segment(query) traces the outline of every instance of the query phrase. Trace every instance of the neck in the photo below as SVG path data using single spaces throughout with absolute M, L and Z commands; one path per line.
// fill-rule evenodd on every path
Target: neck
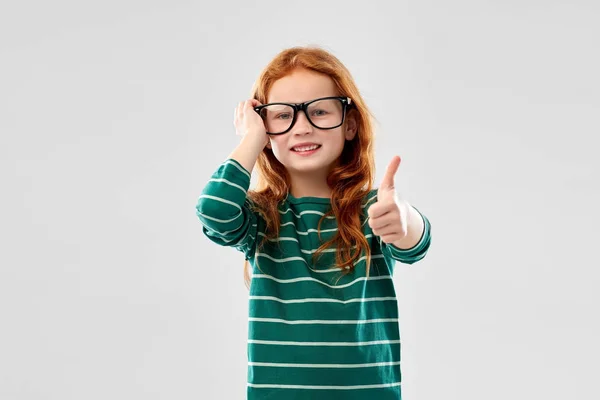
M 325 175 L 319 175 L 312 172 L 308 174 L 293 174 L 290 176 L 291 180 L 291 187 L 290 192 L 295 198 L 306 197 L 312 197 L 331 198 L 332 189 L 328 186 Z

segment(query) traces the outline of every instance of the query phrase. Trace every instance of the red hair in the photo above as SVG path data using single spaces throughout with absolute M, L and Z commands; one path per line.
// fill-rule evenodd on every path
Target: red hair
M 354 106 L 348 112 L 354 113 L 358 127 L 357 133 L 351 141 L 346 141 L 337 164 L 328 175 L 327 182 L 332 191 L 331 200 L 332 209 L 320 219 L 318 226 L 320 240 L 320 225 L 328 215 L 335 215 L 338 229 L 334 237 L 319 247 L 313 255 L 313 260 L 333 244 L 336 248 L 336 265 L 344 273 L 350 273 L 364 251 L 366 255 L 367 276 L 371 260 L 370 247 L 362 231 L 362 224 L 360 217 L 363 211 L 364 197 L 372 190 L 375 170 L 372 114 L 366 105 L 349 71 L 336 56 L 320 47 L 290 47 L 278 53 L 263 70 L 252 88 L 252 97 L 264 104 L 267 100 L 269 91 L 275 81 L 289 74 L 296 68 L 302 68 L 328 75 L 333 80 L 338 91 L 337 95 L 350 97 Z M 280 218 L 277 205 L 284 200 L 291 186 L 290 179 L 285 167 L 277 159 L 270 148 L 265 147 L 257 159 L 258 180 L 256 190 L 248 190 L 248 195 L 267 224 L 265 236 L 259 246 L 264 245 L 265 241 L 279 236 Z M 248 288 L 250 284 L 247 259 L 244 263 L 244 281 Z M 351 251 L 355 245 L 355 252 Z

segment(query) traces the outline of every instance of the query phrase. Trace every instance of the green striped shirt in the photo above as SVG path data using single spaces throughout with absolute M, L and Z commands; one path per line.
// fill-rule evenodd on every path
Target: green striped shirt
M 353 272 L 343 277 L 335 264 L 335 249 L 328 249 L 314 265 L 311 256 L 323 242 L 333 237 L 337 229 L 335 216 L 328 217 L 321 225 L 322 240 L 317 235 L 318 220 L 331 208 L 330 199 L 313 197 L 294 198 L 289 192 L 287 199 L 280 205 L 280 236 L 256 250 L 265 233 L 266 223 L 259 214 L 251 211 L 247 193 L 250 183 L 250 173 L 234 159 L 227 159 L 218 167 L 198 198 L 196 212 L 207 238 L 220 245 L 233 247 L 244 254 L 252 268 L 249 302 L 247 400 L 293 399 L 396 400 L 401 399 L 400 341 L 397 300 L 392 278 L 395 261 L 411 264 L 424 258 L 430 243 L 430 223 L 424 215 L 425 229 L 420 242 L 411 249 L 403 250 L 384 242 L 371 231 L 366 219 L 368 207 L 376 202 L 377 190 L 372 190 L 364 200 L 363 231 L 372 251 L 370 274 L 366 277 L 366 256 L 361 257 Z

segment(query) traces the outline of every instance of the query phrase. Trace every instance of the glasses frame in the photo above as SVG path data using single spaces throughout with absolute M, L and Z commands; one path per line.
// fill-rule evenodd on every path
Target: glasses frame
M 288 129 L 279 133 L 275 133 L 265 132 L 269 135 L 281 135 L 290 131 L 296 123 L 299 111 L 304 111 L 305 114 L 309 123 L 317 129 L 326 130 L 334 129 L 342 125 L 344 122 L 347 109 L 352 107 L 353 105 L 351 98 L 343 96 L 329 96 L 312 100 L 302 103 L 290 103 L 278 102 L 270 103 L 254 107 L 254 109 L 260 116 L 260 111 L 264 108 L 270 105 L 285 105 L 290 106 L 293 110 L 293 119 Z M 342 121 L 336 126 L 328 128 L 321 128 L 315 125 L 307 113 L 307 107 L 311 104 L 315 102 L 329 99 L 337 99 L 341 101 L 343 106 Z

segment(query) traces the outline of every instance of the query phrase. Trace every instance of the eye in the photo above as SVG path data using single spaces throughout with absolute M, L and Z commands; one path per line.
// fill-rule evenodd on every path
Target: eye
M 314 110 L 312 114 L 318 116 L 322 116 L 327 114 L 328 112 L 326 110 L 320 109 L 316 109 L 318 110 Z
M 292 116 L 291 115 L 290 113 L 281 113 L 277 115 L 276 114 L 275 119 L 288 119 Z

